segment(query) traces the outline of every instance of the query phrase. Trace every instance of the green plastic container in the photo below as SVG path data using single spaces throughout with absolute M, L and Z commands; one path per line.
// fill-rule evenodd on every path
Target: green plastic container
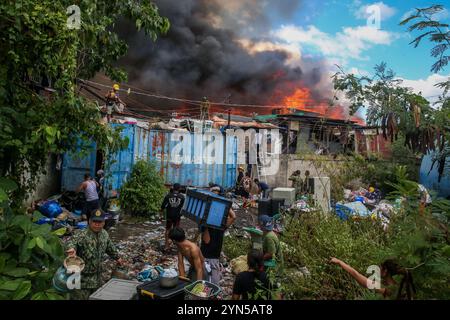
M 249 228 L 250 227 L 244 227 L 243 230 L 249 233 L 251 237 L 252 244 L 252 248 L 256 250 L 262 250 L 263 248 L 263 232 L 260 230 L 253 227 Z

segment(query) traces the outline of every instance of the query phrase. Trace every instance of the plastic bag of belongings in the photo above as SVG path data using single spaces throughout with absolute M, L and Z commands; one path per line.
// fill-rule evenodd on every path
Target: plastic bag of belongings
M 230 263 L 233 274 L 237 275 L 238 274 L 245 271 L 248 271 L 249 268 L 247 262 L 247 255 L 242 255 L 230 261 Z

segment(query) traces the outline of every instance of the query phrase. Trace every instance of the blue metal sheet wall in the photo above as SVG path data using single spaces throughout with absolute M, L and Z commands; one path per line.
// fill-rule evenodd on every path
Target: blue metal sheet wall
M 109 160 L 111 163 L 110 167 L 106 173 L 105 171 L 106 177 L 105 185 L 107 190 L 119 190 L 128 177 L 131 172 L 134 163 L 135 127 L 134 125 L 118 124 L 111 124 L 112 127 L 122 127 L 121 136 L 122 138 L 127 137 L 129 141 L 128 147 L 121 151 L 112 155 Z
M 90 147 L 92 151 L 85 157 L 81 158 L 77 155 L 77 151 L 75 154 L 68 153 L 64 154 L 62 163 L 61 186 L 61 190 L 75 191 L 78 186 L 84 181 L 84 174 L 90 173 L 92 177 L 95 177 L 96 153 L 96 145 L 94 142 Z
M 432 164 L 432 159 L 433 155 L 429 153 L 429 154 L 425 155 L 422 161 L 420 172 L 420 176 L 419 180 L 421 184 L 425 186 L 427 189 L 436 191 L 439 196 L 446 197 L 450 196 L 450 176 L 448 173 L 444 172 L 440 182 L 438 180 L 438 167 L 437 162 L 430 173 L 430 171 Z M 450 156 L 446 160 L 446 166 L 450 161 Z
M 148 130 L 133 125 L 125 124 L 110 124 L 114 127 L 122 127 L 121 137 L 128 137 L 129 143 L 127 148 L 111 156 L 110 161 L 112 162 L 106 176 L 105 186 L 107 190 L 119 190 L 128 177 L 135 162 L 139 159 L 154 161 L 160 173 L 167 184 L 179 183 L 183 185 L 187 185 L 199 187 L 207 187 L 209 182 L 213 182 L 221 185 L 226 188 L 234 186 L 236 177 L 237 148 L 237 144 L 234 137 L 227 137 L 227 154 L 225 167 L 221 164 L 199 164 L 193 163 L 195 155 L 201 155 L 200 150 L 194 150 L 194 144 L 190 143 L 191 151 L 191 163 L 186 163 L 177 165 L 172 158 L 171 151 L 179 141 L 172 141 L 172 133 L 168 131 Z M 90 157 L 73 162 L 66 154 L 65 159 L 66 166 L 63 165 L 63 186 L 78 183 L 83 180 L 73 176 L 81 176 L 89 169 L 94 176 L 95 164 L 95 149 Z M 190 134 L 191 141 L 194 134 Z
M 202 154 L 202 149 L 198 150 L 194 150 L 193 134 L 190 135 L 191 143 L 191 163 L 175 164 L 174 161 L 169 162 L 168 166 L 170 169 L 166 175 L 166 182 L 170 184 L 179 183 L 183 185 L 187 185 L 199 187 L 207 187 L 209 182 L 214 182 L 226 188 L 234 186 L 236 177 L 237 148 L 237 144 L 234 137 L 227 137 L 227 154 L 225 167 L 221 164 L 195 163 L 195 157 Z M 172 141 L 170 136 L 169 146 L 171 151 L 179 141 Z M 205 144 L 201 147 L 204 148 Z M 173 161 L 173 155 L 171 155 Z

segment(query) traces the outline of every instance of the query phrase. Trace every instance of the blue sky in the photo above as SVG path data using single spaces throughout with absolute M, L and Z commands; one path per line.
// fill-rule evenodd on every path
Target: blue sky
M 415 48 L 409 44 L 417 34 L 409 34 L 406 26 L 398 26 L 405 14 L 416 8 L 428 7 L 433 4 L 446 4 L 445 2 L 414 0 L 391 0 L 377 1 L 355 0 L 322 0 L 320 1 L 303 1 L 302 7 L 296 12 L 293 19 L 289 21 L 277 21 L 272 32 L 279 43 L 290 46 L 302 56 L 322 57 L 331 64 L 336 63 L 342 66 L 348 71 L 363 74 L 372 72 L 374 66 L 381 61 L 385 61 L 396 72 L 397 76 L 405 80 L 405 84 L 421 92 L 426 96 L 434 96 L 440 92 L 432 84 L 446 79 L 450 74 L 450 66 L 439 75 L 433 75 L 430 70 L 435 60 L 430 55 L 431 44 L 427 41 L 423 41 L 419 47 Z M 381 16 L 380 29 L 367 26 L 367 18 L 366 7 L 375 5 L 380 8 Z M 438 18 L 443 22 L 450 23 L 450 5 L 446 5 L 447 9 Z

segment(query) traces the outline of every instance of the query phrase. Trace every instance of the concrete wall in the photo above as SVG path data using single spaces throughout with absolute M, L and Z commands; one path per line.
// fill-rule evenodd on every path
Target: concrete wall
M 318 177 L 323 176 L 320 172 L 316 170 L 315 166 L 313 165 L 312 161 L 302 160 L 300 155 L 280 155 L 280 166 L 278 172 L 274 175 L 266 176 L 266 179 L 262 178 L 261 179 L 266 181 L 271 187 L 292 187 L 292 182 L 288 180 L 292 173 L 300 169 L 302 179 L 306 178 L 305 177 L 305 171 L 310 170 L 310 177 Z
M 40 176 L 39 181 L 35 190 L 25 201 L 25 205 L 29 206 L 33 201 L 47 198 L 58 193 L 60 189 L 60 172 L 56 168 L 58 159 L 56 155 L 50 155 L 47 162 L 46 167 L 47 173 Z

